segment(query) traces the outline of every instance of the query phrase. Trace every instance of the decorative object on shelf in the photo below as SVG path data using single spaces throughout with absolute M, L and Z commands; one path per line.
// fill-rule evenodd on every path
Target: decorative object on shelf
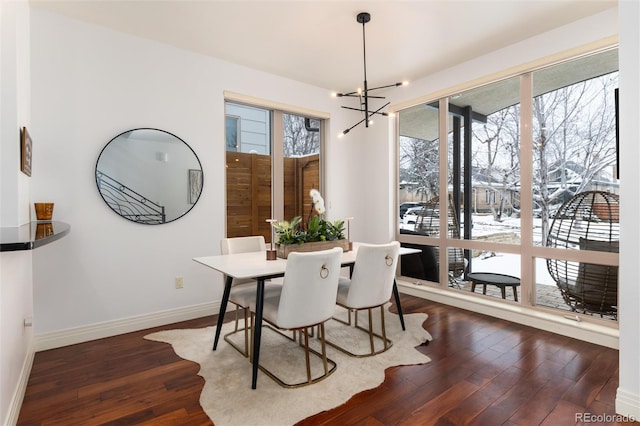
M 274 247 L 274 242 L 275 238 L 274 231 L 274 227 L 273 225 L 278 221 L 275 219 L 267 219 L 266 221 L 270 223 L 271 234 L 270 241 L 270 245 L 266 252 L 266 260 L 276 260 L 277 256 L 276 255 L 276 251 Z
M 54 207 L 54 203 L 48 202 L 41 203 L 34 203 L 35 210 L 36 214 L 37 221 L 51 221 L 52 219 L 53 211 Z
M 345 224 L 344 220 L 338 220 L 331 222 L 323 218 L 326 211 L 323 198 L 316 189 L 311 189 L 310 194 L 313 201 L 313 205 L 309 214 L 309 219 L 305 228 L 302 223 L 302 218 L 298 215 L 290 221 L 272 221 L 272 228 L 278 238 L 278 243 L 276 244 L 277 256 L 281 258 L 287 258 L 288 254 L 292 252 L 305 252 L 323 250 L 329 249 L 335 247 L 341 247 L 345 251 L 349 251 L 349 242 L 345 239 L 344 234 Z M 313 215 L 314 209 L 318 215 Z
M 342 106 L 342 108 L 358 111 L 364 113 L 364 118 L 342 132 L 339 137 L 343 136 L 351 131 L 355 127 L 364 122 L 366 127 L 372 124 L 371 117 L 377 114 L 384 116 L 389 115 L 381 110 L 390 104 L 390 101 L 373 111 L 369 110 L 369 99 L 376 99 L 383 100 L 386 98 L 381 96 L 370 95 L 369 92 L 381 89 L 400 86 L 408 84 L 408 82 L 400 82 L 372 88 L 368 88 L 366 61 L 366 51 L 365 24 L 371 20 L 371 15 L 366 12 L 362 12 L 357 15 L 357 22 L 362 24 L 363 42 L 364 85 L 364 90 L 359 87 L 356 91 L 345 93 L 337 93 L 333 96 L 340 97 L 355 97 L 359 98 L 359 108 Z
M 32 141 L 26 127 L 21 128 L 21 171 L 28 176 L 31 176 L 32 160 Z

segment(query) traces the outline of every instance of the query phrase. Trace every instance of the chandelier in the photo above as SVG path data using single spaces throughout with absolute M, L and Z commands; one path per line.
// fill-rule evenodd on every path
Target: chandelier
M 371 17 L 369 13 L 363 11 L 357 15 L 357 22 L 362 24 L 363 44 L 364 83 L 364 89 L 359 88 L 355 91 L 346 93 L 337 93 L 333 96 L 340 97 L 357 97 L 359 100 L 359 108 L 343 106 L 341 108 L 358 111 L 364 114 L 364 118 L 359 121 L 339 134 L 339 137 L 343 136 L 348 133 L 354 128 L 364 122 L 366 127 L 370 127 L 368 126 L 373 123 L 372 118 L 375 115 L 387 116 L 388 114 L 382 110 L 391 103 L 387 102 L 375 110 L 370 110 L 370 99 L 385 100 L 385 97 L 372 95 L 369 93 L 381 89 L 400 86 L 408 84 L 407 82 L 398 82 L 368 89 L 366 61 L 366 51 L 365 24 L 370 21 Z

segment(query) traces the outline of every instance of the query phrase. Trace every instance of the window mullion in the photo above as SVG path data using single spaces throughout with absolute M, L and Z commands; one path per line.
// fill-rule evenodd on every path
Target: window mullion
M 521 107 L 520 120 L 521 131 L 520 136 L 520 163 L 521 167 L 520 174 L 520 205 L 521 209 L 520 216 L 521 224 L 520 228 L 521 236 L 521 283 L 522 305 L 531 306 L 535 304 L 535 290 L 534 285 L 535 279 L 535 259 L 532 253 L 533 241 L 533 135 L 533 89 L 531 72 L 522 75 L 520 79 L 520 103 Z
M 284 140 L 283 117 L 283 112 L 275 109 L 272 113 L 272 186 L 271 192 L 272 202 L 272 218 L 284 218 Z
M 439 188 L 440 212 L 447 212 L 448 206 L 448 175 L 449 171 L 448 162 L 448 132 L 449 102 L 448 98 L 443 98 L 439 100 Z M 448 234 L 448 220 L 439 220 L 439 238 L 438 246 L 440 247 L 439 254 L 439 265 L 448 265 L 448 252 L 447 247 L 449 243 L 447 240 Z M 448 268 L 439 268 L 439 282 L 441 286 L 448 286 Z

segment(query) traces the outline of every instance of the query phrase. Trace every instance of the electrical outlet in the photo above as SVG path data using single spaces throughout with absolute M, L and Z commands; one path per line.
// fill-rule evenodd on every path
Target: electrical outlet
M 184 285 L 184 280 L 182 276 L 179 276 L 175 278 L 175 288 L 178 289 L 182 289 Z

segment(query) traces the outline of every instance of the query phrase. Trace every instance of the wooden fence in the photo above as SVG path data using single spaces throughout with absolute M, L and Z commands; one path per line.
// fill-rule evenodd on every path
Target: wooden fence
M 271 173 L 272 167 L 272 158 L 268 155 L 227 152 L 226 174 L 227 178 L 227 237 L 234 237 L 256 235 L 263 235 L 266 241 L 270 243 L 271 235 L 269 224 L 265 221 L 271 217 L 272 187 Z M 290 220 L 296 216 L 302 216 L 306 222 L 311 211 L 311 198 L 308 192 L 313 188 L 319 188 L 319 154 L 309 156 L 284 159 L 284 218 L 275 218 Z

